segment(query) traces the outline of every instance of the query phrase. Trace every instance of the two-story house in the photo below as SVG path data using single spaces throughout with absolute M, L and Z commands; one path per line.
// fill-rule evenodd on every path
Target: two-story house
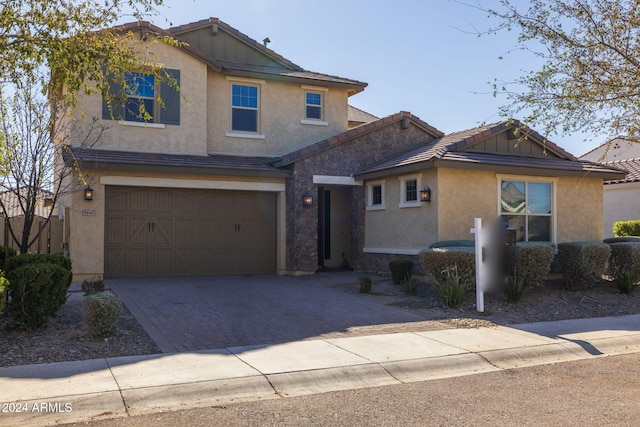
M 480 216 L 488 220 L 504 214 L 519 230 L 521 240 L 544 239 L 554 241 L 602 239 L 602 180 L 623 176 L 617 169 L 582 162 L 534 132 L 515 134 L 518 123 L 506 122 L 445 136 L 442 132 L 406 111 L 378 119 L 349 107 L 348 98 L 364 90 L 367 83 L 305 70 L 216 18 L 164 30 L 144 21 L 126 25 L 119 30 L 133 33 L 136 43 L 152 43 L 157 35 L 170 36 L 186 43 L 175 46 L 162 43 L 153 44 L 154 60 L 168 78 L 157 81 L 142 69 L 127 71 L 128 90 L 114 84 L 111 90 L 126 97 L 122 105 L 109 103 L 95 95 L 80 96 L 79 109 L 87 117 L 97 117 L 108 132 L 91 148 L 70 136 L 64 156 L 68 167 L 80 166 L 84 181 L 78 178 L 75 191 L 63 199 L 64 234 L 77 281 L 87 277 L 170 276 L 233 274 L 294 274 L 315 272 L 319 267 L 351 266 L 360 269 L 385 269 L 389 259 L 412 256 L 432 242 L 449 238 L 469 238 L 469 218 Z M 503 211 L 509 187 L 519 189 L 516 202 L 512 210 Z M 76 119 L 71 135 L 79 135 L 88 122 Z

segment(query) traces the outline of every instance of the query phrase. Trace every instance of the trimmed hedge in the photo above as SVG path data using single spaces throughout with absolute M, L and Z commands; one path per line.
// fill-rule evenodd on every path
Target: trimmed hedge
M 439 241 L 434 243 L 429 246 L 429 249 L 438 248 L 466 247 L 475 248 L 475 240 L 446 240 L 444 241 Z
M 89 335 L 96 337 L 107 337 L 116 334 L 116 323 L 122 309 L 122 303 L 115 295 L 109 292 L 99 292 L 84 297 L 82 300 L 82 312 L 84 325 L 88 330 Z
M 584 286 L 589 286 L 601 278 L 606 270 L 611 251 L 610 245 L 599 242 L 568 242 L 558 244 L 558 256 L 562 274 L 567 283 L 567 287 L 571 290 L 577 290 Z
M 13 270 L 28 264 L 41 263 L 50 263 L 58 265 L 71 272 L 71 259 L 60 254 L 21 254 L 7 260 L 5 267 L 5 271 L 8 273 Z
M 422 251 L 418 254 L 419 259 L 425 271 L 437 284 L 446 283 L 448 278 L 447 272 L 457 267 L 460 283 L 462 283 L 469 289 L 474 288 L 476 271 L 475 266 L 475 248 L 462 246 L 456 247 L 449 247 L 426 249 Z
M 640 236 L 622 236 L 620 237 L 607 238 L 602 241 L 608 244 L 616 243 L 631 242 L 640 242 Z
M 519 282 L 521 283 L 524 289 L 530 289 L 543 286 L 547 274 L 549 273 L 555 250 L 553 244 L 546 242 L 519 242 L 514 246 L 505 248 L 505 267 L 507 276 L 513 276 L 514 270 Z
M 640 242 L 621 242 L 619 243 L 612 243 L 609 245 L 611 249 L 610 262 L 611 271 L 614 277 L 617 277 L 624 273 L 629 273 L 639 278 L 640 280 Z
M 411 278 L 412 274 L 413 265 L 413 261 L 409 260 L 399 260 L 395 261 L 389 261 L 389 268 L 391 273 L 392 279 L 394 283 L 400 285 L 406 278 Z
M 630 220 L 628 221 L 619 221 L 614 223 L 612 230 L 615 236 L 640 236 L 640 220 Z
M 5 263 L 6 265 L 5 254 L 6 250 L 5 246 L 1 245 L 0 246 L 0 269 L 4 269 Z M 9 247 L 8 250 L 8 258 L 14 257 L 17 255 L 17 251 L 13 248 Z
M 42 262 L 37 262 L 16 267 L 6 274 L 11 284 L 9 291 L 10 299 L 8 309 L 15 322 L 23 325 L 29 330 L 37 329 L 45 325 L 49 317 L 55 315 L 66 301 L 68 289 L 72 279 L 72 275 L 70 271 L 57 264 Z

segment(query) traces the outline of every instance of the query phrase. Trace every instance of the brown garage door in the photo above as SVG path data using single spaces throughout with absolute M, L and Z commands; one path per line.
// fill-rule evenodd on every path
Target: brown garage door
M 275 274 L 276 254 L 276 193 L 256 192 L 126 187 L 107 186 L 106 191 L 105 236 L 105 277 L 191 276 L 237 274 Z

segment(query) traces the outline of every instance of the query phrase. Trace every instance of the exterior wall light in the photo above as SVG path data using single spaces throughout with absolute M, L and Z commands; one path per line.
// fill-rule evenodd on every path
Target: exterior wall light
M 303 195 L 303 206 L 305 207 L 309 207 L 313 206 L 314 197 L 312 196 L 314 195 L 309 192 L 305 192 Z
M 430 202 L 431 200 L 431 191 L 429 187 L 426 187 L 422 190 L 420 190 L 420 201 L 423 202 Z
M 89 201 L 93 200 L 93 190 L 88 184 L 87 186 L 84 190 L 84 199 Z

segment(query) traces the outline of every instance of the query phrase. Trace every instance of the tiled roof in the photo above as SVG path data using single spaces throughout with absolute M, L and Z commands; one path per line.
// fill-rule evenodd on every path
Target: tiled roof
M 616 169 L 587 162 L 580 162 L 572 155 L 553 143 L 546 140 L 534 131 L 524 128 L 528 139 L 544 143 L 545 149 L 559 156 L 541 158 L 477 152 L 465 152 L 464 148 L 468 147 L 495 134 L 517 127 L 522 127 L 518 121 L 503 121 L 449 134 L 437 140 L 429 142 L 423 146 L 382 162 L 357 174 L 357 178 L 373 174 L 380 175 L 385 171 L 396 169 L 406 170 L 411 168 L 416 169 L 427 166 L 424 163 L 438 161 L 456 161 L 469 163 L 498 165 L 518 167 L 553 169 L 596 173 L 614 176 L 619 173 Z
M 193 173 L 227 173 L 231 175 L 255 175 L 281 177 L 287 177 L 289 172 L 274 167 L 269 164 L 275 159 L 271 157 L 251 157 L 228 155 L 209 155 L 203 156 L 193 155 L 135 152 L 70 147 L 70 152 L 63 151 L 63 156 L 67 164 L 72 164 L 74 157 L 82 166 L 100 169 L 116 169 L 134 165 L 137 170 L 146 167 L 150 169 L 157 168 L 189 171 Z
M 390 125 L 404 119 L 408 119 L 417 126 L 436 137 L 444 136 L 442 132 L 408 112 L 400 112 L 349 130 L 337 135 L 285 155 L 273 164 L 277 166 L 285 166 L 307 157 L 313 155 L 330 148 L 336 145 L 344 143 L 358 137 Z
M 640 158 L 629 159 L 619 160 L 603 163 L 603 165 L 614 167 L 628 172 L 626 178 L 622 179 L 617 179 L 606 181 L 605 180 L 605 184 L 616 184 L 621 183 L 640 182 Z

